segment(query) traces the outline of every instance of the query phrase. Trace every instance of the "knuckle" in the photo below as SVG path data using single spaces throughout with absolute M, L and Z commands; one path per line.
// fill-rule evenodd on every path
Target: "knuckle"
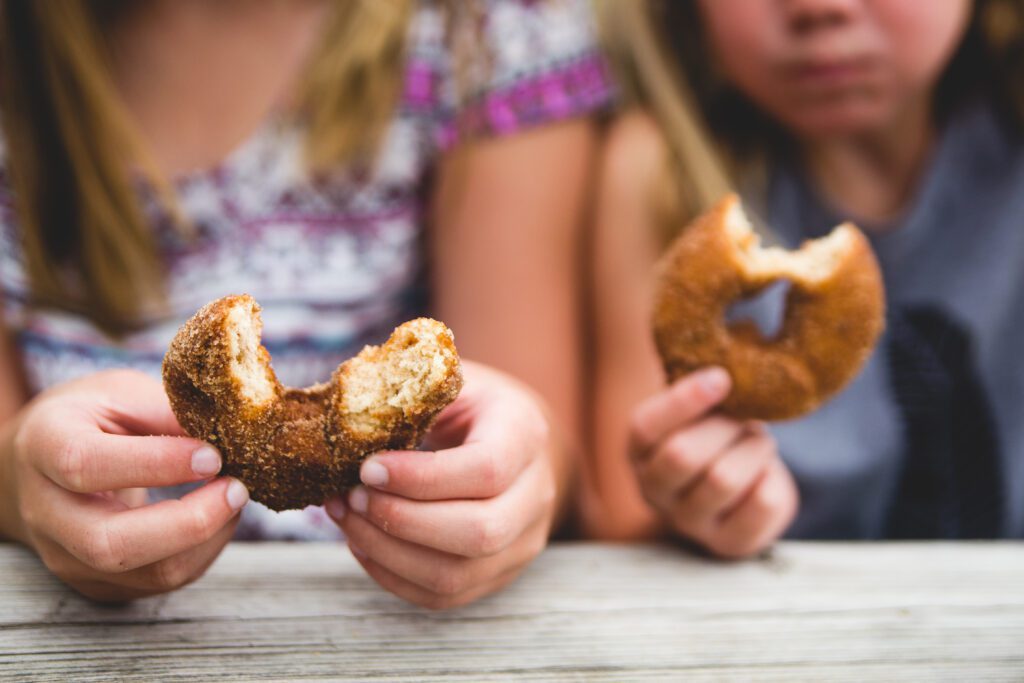
M 750 502 L 756 513 L 760 516 L 768 513 L 780 507 L 781 501 L 770 488 L 762 483 L 755 490 L 751 495 Z
M 629 427 L 630 441 L 634 452 L 634 456 L 639 456 L 648 450 L 655 441 L 654 428 L 652 424 L 652 419 L 648 411 L 642 407 L 632 412 L 629 421 Z
M 389 470 L 389 487 L 393 487 L 397 492 L 406 489 L 411 492 L 414 497 L 428 497 L 436 491 L 440 483 L 439 478 L 433 469 L 415 467 L 391 466 Z
M 670 393 L 671 401 L 671 406 L 674 412 L 681 415 L 690 414 L 701 409 L 710 403 L 706 395 L 702 390 L 698 382 L 688 378 L 679 382 L 673 387 Z
M 187 562 L 179 558 L 169 558 L 154 565 L 152 580 L 152 586 L 157 590 L 163 592 L 174 590 L 188 584 L 191 580 L 191 568 Z
M 85 472 L 85 455 L 80 445 L 72 441 L 66 441 L 61 446 L 57 454 L 54 466 L 63 486 L 75 492 L 85 492 L 86 477 Z
M 398 501 L 390 496 L 384 496 L 372 495 L 369 502 L 368 513 L 377 526 L 387 533 L 393 533 L 407 526 L 406 516 L 402 506 L 398 504 Z
M 698 468 L 702 459 L 702 455 L 697 448 L 688 433 L 682 432 L 674 435 L 666 445 L 667 459 L 673 469 L 683 472 L 692 472 Z
M 478 466 L 478 475 L 481 487 L 484 493 L 487 497 L 492 497 L 497 495 L 504 491 L 507 486 L 507 476 L 505 472 L 507 470 L 500 458 L 492 454 L 481 461 Z
M 83 540 L 81 551 L 82 560 L 85 564 L 102 573 L 113 574 L 124 571 L 124 557 L 117 546 L 123 547 L 123 541 L 117 540 L 118 536 L 106 526 L 97 526 L 88 532 Z
M 508 527 L 504 520 L 495 515 L 488 515 L 480 518 L 471 525 L 471 535 L 469 552 L 471 556 L 491 556 L 501 551 L 507 544 Z
M 731 492 L 736 486 L 736 477 L 729 468 L 721 466 L 712 466 L 708 471 L 705 477 L 705 485 L 710 493 L 715 497 L 719 497 L 724 496 Z
M 203 541 L 212 536 L 216 530 L 216 522 L 215 515 L 205 507 L 197 507 L 191 508 L 187 524 L 187 532 L 191 538 Z
M 450 598 L 458 595 L 464 592 L 468 587 L 468 574 L 460 568 L 442 566 L 431 578 L 429 585 L 431 592 L 440 597 Z

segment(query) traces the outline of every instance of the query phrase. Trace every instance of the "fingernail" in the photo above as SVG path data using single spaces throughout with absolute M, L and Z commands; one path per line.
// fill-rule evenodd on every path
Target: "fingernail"
M 206 477 L 215 475 L 221 468 L 222 464 L 221 457 L 218 451 L 210 446 L 202 446 L 195 451 L 192 455 L 191 462 L 191 467 L 194 473 L 200 476 Z
M 359 559 L 365 559 L 367 556 L 363 551 L 354 545 L 350 541 L 348 545 L 350 551 L 352 555 Z
M 226 499 L 229 506 L 232 510 L 239 510 L 249 501 L 249 492 L 243 483 L 236 479 L 232 479 L 227 488 L 226 493 Z
M 723 368 L 714 367 L 703 371 L 698 380 L 701 387 L 705 394 L 711 398 L 717 398 L 725 394 L 729 386 L 730 378 L 727 372 Z
M 367 461 L 362 465 L 360 474 L 361 480 L 364 484 L 371 486 L 383 486 L 388 483 L 389 475 L 387 468 L 378 461 L 372 459 Z
M 347 510 L 344 502 L 339 498 L 332 498 L 325 502 L 324 506 L 327 513 L 330 517 L 337 521 L 341 521 L 345 516 Z
M 367 511 L 368 505 L 368 494 L 364 487 L 359 486 L 350 491 L 348 502 L 350 507 L 358 513 L 363 514 Z

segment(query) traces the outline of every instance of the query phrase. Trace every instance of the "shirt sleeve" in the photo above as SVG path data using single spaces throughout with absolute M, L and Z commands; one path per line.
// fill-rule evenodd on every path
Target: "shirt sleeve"
M 432 13 L 421 14 L 406 74 L 405 100 L 426 104 L 424 97 L 433 100 L 432 130 L 435 143 L 444 151 L 467 139 L 506 135 L 538 125 L 588 114 L 609 106 L 614 96 L 610 72 L 596 41 L 596 30 L 589 0 L 476 0 L 472 3 L 458 3 L 459 11 L 451 17 L 435 6 Z

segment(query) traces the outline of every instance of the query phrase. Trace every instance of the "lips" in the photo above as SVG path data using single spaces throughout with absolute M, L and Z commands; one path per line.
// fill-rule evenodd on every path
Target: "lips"
M 799 60 L 784 66 L 784 73 L 788 81 L 800 88 L 824 89 L 828 90 L 860 85 L 870 80 L 874 73 L 875 61 L 867 56 L 854 58 Z

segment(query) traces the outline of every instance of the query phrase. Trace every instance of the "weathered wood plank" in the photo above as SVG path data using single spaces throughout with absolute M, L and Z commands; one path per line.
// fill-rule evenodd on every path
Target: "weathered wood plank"
M 549 549 L 513 587 L 460 611 L 434 613 L 408 606 L 375 586 L 341 547 L 325 544 L 232 544 L 203 581 L 177 593 L 116 608 L 96 607 L 65 589 L 20 547 L 0 546 L 0 679 L 165 679 L 294 678 L 416 680 L 672 680 L 684 673 L 688 680 L 861 680 L 872 677 L 942 680 L 1024 680 L 1024 544 L 787 544 L 760 561 L 730 564 L 696 558 L 674 547 L 562 544 Z

